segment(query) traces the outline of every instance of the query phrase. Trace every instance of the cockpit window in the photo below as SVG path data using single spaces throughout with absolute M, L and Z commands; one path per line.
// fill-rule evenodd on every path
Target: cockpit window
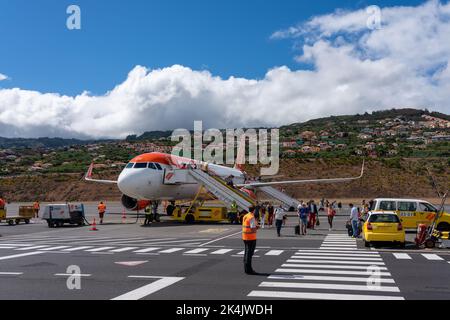
M 136 163 L 134 167 L 134 169 L 143 169 L 147 168 L 147 163 Z
M 158 170 L 162 171 L 163 170 L 160 164 L 156 163 L 155 164 Z
M 148 166 L 150 169 L 157 170 L 157 169 L 154 163 L 149 163 L 149 166 Z
M 134 164 L 135 163 L 128 163 L 126 167 L 128 169 L 129 169 L 133 168 Z

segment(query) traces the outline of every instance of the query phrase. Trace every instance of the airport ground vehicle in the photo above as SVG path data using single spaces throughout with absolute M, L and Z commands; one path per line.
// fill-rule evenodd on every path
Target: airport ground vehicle
M 228 216 L 228 211 L 226 207 L 222 206 L 216 206 L 212 205 L 208 206 L 189 206 L 177 206 L 176 207 L 173 213 L 173 220 L 178 221 L 184 221 L 189 224 L 200 221 L 207 222 L 222 222 L 229 221 Z
M 393 211 L 398 215 L 405 229 L 412 229 L 416 230 L 419 225 L 424 224 L 428 227 L 432 224 L 436 216 L 438 209 L 427 201 L 416 199 L 406 199 L 384 198 L 374 199 L 370 209 L 372 211 Z M 436 228 L 440 231 L 450 231 L 450 214 L 444 212 L 436 222 Z
M 0 222 L 4 221 L 10 225 L 19 224 L 22 222 L 29 224 L 34 215 L 34 210 L 32 206 L 22 206 L 20 207 L 19 208 L 19 215 L 17 216 L 7 216 L 7 213 L 6 209 L 0 209 Z
M 396 243 L 403 247 L 405 246 L 405 231 L 398 215 L 394 212 L 388 212 L 382 211 L 380 212 L 371 212 L 363 226 L 363 230 L 362 235 L 366 247 L 370 247 L 370 244 L 376 242 L 389 242 Z
M 83 204 L 51 204 L 45 206 L 43 215 L 42 219 L 47 221 L 49 228 L 57 227 L 61 227 L 66 223 L 74 225 L 83 226 L 85 223 L 85 212 Z

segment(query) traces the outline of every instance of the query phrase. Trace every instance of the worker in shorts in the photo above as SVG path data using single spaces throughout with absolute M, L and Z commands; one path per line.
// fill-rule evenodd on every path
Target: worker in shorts
M 99 206 L 98 204 L 98 211 L 100 220 L 100 224 L 103 224 L 104 215 L 106 211 L 106 206 L 103 202 L 100 202 Z

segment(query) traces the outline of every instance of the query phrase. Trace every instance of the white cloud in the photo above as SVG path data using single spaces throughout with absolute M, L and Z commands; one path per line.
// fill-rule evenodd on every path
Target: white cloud
M 5 75 L 0 73 L 0 81 L 7 80 L 8 78 L 9 77 Z
M 127 79 L 105 95 L 93 96 L 86 93 L 73 97 L 16 89 L 0 89 L 0 136 L 32 136 L 120 137 L 149 130 L 162 130 L 192 127 L 194 120 L 204 120 L 204 127 L 224 127 L 276 126 L 331 115 L 358 113 L 396 107 L 420 107 L 450 113 L 450 40 L 450 5 L 431 0 L 418 7 L 402 7 L 382 8 L 382 29 L 372 31 L 367 28 L 368 13 L 364 10 L 350 11 L 337 11 L 332 14 L 314 17 L 300 25 L 275 33 L 272 38 L 292 38 L 294 42 L 302 43 L 302 51 L 296 60 L 312 64 L 311 70 L 291 70 L 284 66 L 270 70 L 262 80 L 236 78 L 222 79 L 204 71 L 196 71 L 177 65 L 163 69 L 149 70 L 139 65 L 130 72 Z

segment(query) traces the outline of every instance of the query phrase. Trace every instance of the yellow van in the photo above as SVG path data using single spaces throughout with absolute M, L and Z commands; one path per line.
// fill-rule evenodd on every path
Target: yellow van
M 405 229 L 416 229 L 419 224 L 431 225 L 435 218 L 438 209 L 430 203 L 426 201 L 417 199 L 408 199 L 386 198 L 380 198 L 371 201 L 370 211 L 392 211 L 397 213 Z M 437 223 L 437 229 L 440 231 L 450 231 L 450 214 L 445 212 L 444 212 Z

